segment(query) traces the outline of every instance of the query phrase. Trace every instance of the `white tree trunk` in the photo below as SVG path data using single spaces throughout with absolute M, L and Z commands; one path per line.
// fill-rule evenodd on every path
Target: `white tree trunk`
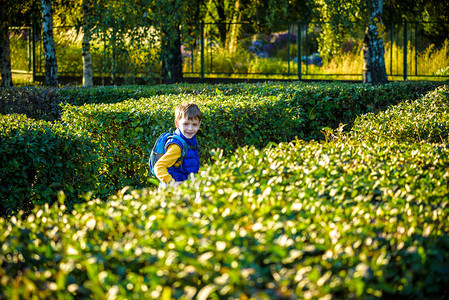
M 90 0 L 83 0 L 83 37 L 82 46 L 83 68 L 83 85 L 87 87 L 93 86 L 93 77 L 92 62 L 90 50 L 90 41 L 91 35 L 88 20 L 90 16 Z
M 45 67 L 45 84 L 48 86 L 58 86 L 58 79 L 57 64 L 55 46 L 53 34 L 53 30 L 52 7 L 51 0 L 42 0 L 43 31 L 43 43 L 44 47 Z
M 238 23 L 241 21 L 240 2 L 241 1 L 237 0 L 235 3 L 234 12 L 232 20 L 231 28 L 229 36 L 228 47 L 229 52 L 231 53 L 235 53 L 237 49 L 237 41 L 241 25 L 241 24 Z
M 368 30 L 365 34 L 365 36 L 362 50 L 363 58 L 363 83 L 372 83 L 372 80 L 370 66 L 371 68 L 370 60 L 369 41 Z

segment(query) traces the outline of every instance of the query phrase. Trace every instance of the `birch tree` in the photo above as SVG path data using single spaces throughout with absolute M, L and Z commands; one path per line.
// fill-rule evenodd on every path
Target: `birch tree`
M 386 83 L 387 79 L 384 56 L 385 52 L 383 40 L 382 4 L 382 0 L 366 0 L 362 1 L 350 0 L 323 0 L 319 8 L 321 15 L 319 21 L 324 22 L 323 31 L 319 42 L 320 46 L 320 53 L 326 58 L 340 55 L 342 50 L 341 43 L 344 36 L 357 30 L 366 27 L 364 42 L 362 50 L 363 54 L 361 58 L 363 61 L 363 82 L 373 84 Z
M 45 84 L 48 86 L 58 86 L 58 79 L 57 64 L 55 46 L 53 34 L 53 23 L 52 8 L 52 4 L 51 0 L 42 0 L 42 14 L 43 36 L 44 53 L 45 61 Z
M 369 18 L 368 25 L 366 30 L 368 54 L 367 57 L 367 69 L 370 75 L 366 79 L 366 83 L 370 83 L 374 84 L 385 83 L 388 81 L 386 71 L 384 53 L 385 55 L 385 50 L 382 35 L 382 30 L 383 26 L 382 19 L 382 0 L 367 0 L 368 14 Z
M 240 6 L 240 1 L 236 0 L 234 4 L 234 10 L 230 27 L 230 32 L 227 44 L 229 52 L 233 53 L 236 52 L 237 48 L 237 43 L 239 31 L 240 31 L 242 14 Z
M 82 9 L 83 7 L 83 23 L 82 27 L 83 31 L 82 50 L 83 66 L 83 85 L 87 87 L 93 86 L 93 79 L 92 60 L 90 50 L 91 29 L 89 23 L 90 13 L 91 9 L 89 0 L 83 0 Z

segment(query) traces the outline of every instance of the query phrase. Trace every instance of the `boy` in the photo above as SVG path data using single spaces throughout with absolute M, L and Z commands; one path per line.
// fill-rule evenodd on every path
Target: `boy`
M 173 138 L 169 139 L 168 140 L 165 146 L 166 152 L 157 162 L 154 167 L 155 172 L 157 177 L 161 183 L 160 187 L 165 187 L 168 185 L 178 185 L 188 178 L 190 173 L 198 173 L 199 167 L 199 147 L 196 138 L 196 134 L 200 127 L 202 114 L 198 106 L 193 103 L 186 103 L 178 106 L 175 111 L 175 125 L 177 129 L 174 134 L 180 136 L 186 143 L 188 147 L 187 153 L 181 162 L 179 159 L 181 158 L 182 152 L 181 148 L 182 146 L 181 142 Z

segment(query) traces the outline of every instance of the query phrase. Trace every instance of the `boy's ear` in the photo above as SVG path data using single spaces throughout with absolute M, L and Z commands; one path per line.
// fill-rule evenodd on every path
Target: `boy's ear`
M 177 119 L 175 119 L 175 124 L 176 128 L 179 128 L 179 124 Z

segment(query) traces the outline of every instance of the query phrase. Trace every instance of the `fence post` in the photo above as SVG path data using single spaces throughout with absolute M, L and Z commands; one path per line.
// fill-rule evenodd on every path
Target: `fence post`
M 406 81 L 407 79 L 407 54 L 408 38 L 407 29 L 408 23 L 406 22 L 404 22 L 404 33 L 403 40 L 404 38 L 403 52 L 403 80 Z
M 31 43 L 32 41 L 32 54 L 31 58 L 32 62 L 31 66 L 32 70 L 32 80 L 33 84 L 35 82 L 36 70 L 36 61 L 35 63 L 36 57 L 36 40 L 35 36 L 36 32 L 36 27 L 34 19 L 32 22 L 31 34 L 32 36 Z
M 414 31 L 415 37 L 414 49 L 415 57 L 415 76 L 419 75 L 418 74 L 418 39 L 417 34 L 418 28 L 418 24 L 419 23 L 415 22 L 415 27 Z
M 390 76 L 392 76 L 391 78 L 393 78 L 393 54 L 393 48 L 395 35 L 394 34 L 394 24 L 392 20 L 391 24 L 390 37 Z
M 204 22 L 201 22 L 200 25 L 200 35 L 201 35 L 200 39 L 201 57 L 201 79 L 202 83 L 204 81 L 205 73 L 205 69 L 204 52 Z
M 301 60 L 301 45 L 302 33 L 301 22 L 298 22 L 297 25 L 297 33 L 298 31 L 297 38 L 297 64 L 298 80 L 300 80 L 302 79 Z
M 291 25 L 292 24 L 288 23 L 288 30 L 287 28 L 288 35 L 287 44 L 288 42 L 287 49 L 288 49 L 287 53 L 288 71 L 288 75 L 290 75 L 290 56 L 291 48 L 290 33 L 290 29 Z

